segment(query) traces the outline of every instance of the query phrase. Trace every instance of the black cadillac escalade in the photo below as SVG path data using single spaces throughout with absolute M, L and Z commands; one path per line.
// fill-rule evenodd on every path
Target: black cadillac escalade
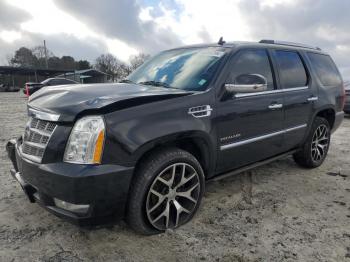
M 198 210 L 205 187 L 205 181 L 238 173 L 287 155 L 292 154 L 297 164 L 307 168 L 315 168 L 322 164 L 327 154 L 332 132 L 338 128 L 342 121 L 345 96 L 342 79 L 332 59 L 320 49 L 300 44 L 263 40 L 258 43 L 226 43 L 220 39 L 218 44 L 190 46 L 164 51 L 150 59 L 119 84 L 99 84 L 50 87 L 39 91 L 30 97 L 28 108 L 29 119 L 23 137 L 8 142 L 7 150 L 14 167 L 10 172 L 21 185 L 31 202 L 37 202 L 55 214 L 67 218 L 80 224 L 100 222 L 107 218 L 125 218 L 132 228 L 143 234 L 151 234 L 178 227 L 189 221 Z

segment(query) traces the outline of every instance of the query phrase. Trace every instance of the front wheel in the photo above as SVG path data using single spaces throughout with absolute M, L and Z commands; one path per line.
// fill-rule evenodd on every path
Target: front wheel
M 293 156 L 296 163 L 304 167 L 310 168 L 314 168 L 320 166 L 326 158 L 328 152 L 330 141 L 331 134 L 330 129 L 329 122 L 325 119 L 320 117 L 316 117 L 310 131 L 310 133 L 305 143 L 300 151 L 296 152 Z
M 174 148 L 162 150 L 155 153 L 143 161 L 138 169 L 130 191 L 127 215 L 127 221 L 132 228 L 138 232 L 144 234 L 154 234 L 163 232 L 167 229 L 174 229 L 188 222 L 195 214 L 200 204 L 204 190 L 204 175 L 201 166 L 194 156 L 183 150 Z

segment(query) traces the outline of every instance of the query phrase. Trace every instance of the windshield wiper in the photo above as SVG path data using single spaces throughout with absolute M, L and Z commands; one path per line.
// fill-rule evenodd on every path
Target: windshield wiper
M 146 81 L 142 82 L 137 83 L 139 84 L 146 85 L 150 85 L 158 87 L 172 88 L 174 88 L 168 85 L 168 84 L 164 82 L 154 81 Z

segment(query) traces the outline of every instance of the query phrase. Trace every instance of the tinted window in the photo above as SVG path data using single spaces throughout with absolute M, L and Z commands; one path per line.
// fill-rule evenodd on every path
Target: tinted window
M 54 79 L 50 81 L 49 84 L 50 85 L 59 85 L 60 84 L 60 80 L 56 79 Z
M 73 84 L 76 83 L 72 81 L 67 79 L 62 79 L 60 84 L 64 85 L 65 84 Z
M 270 90 L 274 89 L 274 84 L 271 67 L 267 53 L 265 50 L 249 50 L 245 51 L 241 51 L 232 59 L 234 59 L 231 73 L 229 77 L 228 83 L 235 83 L 237 79 L 239 79 L 242 75 L 251 74 L 257 74 L 263 76 L 267 81 L 267 88 Z
M 290 51 L 276 51 L 276 57 L 279 68 L 280 75 L 281 81 L 283 88 L 289 88 L 302 87 L 307 85 L 307 75 L 304 66 L 298 53 Z
M 308 56 L 316 72 L 316 73 L 323 85 L 328 86 L 335 86 L 340 85 L 342 81 L 337 69 L 334 63 L 331 58 L 327 55 L 318 54 L 314 53 L 308 53 Z
M 71 84 L 72 82 L 68 80 L 64 79 L 52 79 L 49 83 L 49 85 L 60 85 Z

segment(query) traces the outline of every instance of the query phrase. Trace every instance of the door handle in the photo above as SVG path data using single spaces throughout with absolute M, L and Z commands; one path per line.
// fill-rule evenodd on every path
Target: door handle
M 283 107 L 283 104 L 272 104 L 267 107 L 270 109 L 279 109 Z
M 312 101 L 317 101 L 318 99 L 318 97 L 316 96 L 311 96 L 313 97 L 310 97 L 306 100 L 311 102 Z

